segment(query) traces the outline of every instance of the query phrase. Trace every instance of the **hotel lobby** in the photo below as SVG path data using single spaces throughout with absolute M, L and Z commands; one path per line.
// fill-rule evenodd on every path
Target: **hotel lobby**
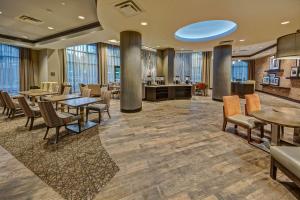
M 157 200 L 269 200 L 300 200 L 300 0 L 222 0 L 11 0 L 0 0 L 0 199 L 11 200 Z

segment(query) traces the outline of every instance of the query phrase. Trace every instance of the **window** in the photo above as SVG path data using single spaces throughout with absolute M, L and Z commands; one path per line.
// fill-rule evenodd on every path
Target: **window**
M 117 73 L 116 73 L 115 69 L 119 69 L 117 68 L 120 67 L 120 50 L 118 46 L 110 45 L 108 45 L 106 51 L 107 57 L 107 61 L 108 77 L 108 81 L 109 83 L 114 82 L 118 82 L 120 81 L 120 77 L 119 78 L 116 77 Z M 119 72 L 119 77 L 120 75 L 120 73 Z
M 115 66 L 114 73 L 115 71 L 114 77 L 115 77 L 114 81 L 116 82 L 120 82 L 120 66 Z
M 19 76 L 20 54 L 19 49 L 20 48 L 12 46 L 3 44 L 0 44 L 0 89 L 6 91 L 10 93 L 16 93 L 19 91 L 19 87 L 20 83 Z
M 238 60 L 240 61 L 233 61 L 232 64 L 232 80 L 235 81 L 244 81 L 248 80 L 248 62 L 242 61 Z
M 85 84 L 98 83 L 98 68 L 98 60 L 97 45 L 95 44 L 90 44 L 86 45 L 81 45 L 70 47 L 66 49 L 67 59 L 67 65 L 66 69 L 67 77 L 67 82 L 69 82 L 72 86 L 73 91 L 75 92 L 79 92 L 79 84 L 81 83 Z
M 200 52 L 181 52 L 175 54 L 175 71 L 174 76 L 180 77 L 181 82 L 184 82 L 186 77 L 190 77 L 190 80 L 195 83 L 196 82 L 200 82 L 201 80 L 202 60 L 202 53 Z

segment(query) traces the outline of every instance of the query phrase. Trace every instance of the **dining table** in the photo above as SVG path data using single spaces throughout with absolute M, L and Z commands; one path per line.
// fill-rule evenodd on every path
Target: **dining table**
M 271 124 L 271 145 L 276 145 L 276 146 L 280 145 L 282 141 L 286 142 L 292 145 L 299 146 L 300 144 L 300 109 L 298 108 L 277 107 L 273 107 L 275 108 L 262 110 L 250 113 L 250 115 L 268 124 Z M 293 140 L 291 141 L 285 140 L 282 138 L 281 127 L 286 127 L 293 128 L 294 132 L 293 133 Z
M 97 123 L 90 121 L 85 121 L 84 114 L 84 110 L 85 106 L 92 104 L 101 102 L 103 100 L 100 98 L 82 97 L 83 98 L 78 98 L 70 99 L 57 102 L 60 104 L 71 107 L 76 108 L 77 113 L 76 114 L 80 114 L 81 117 L 80 122 L 80 126 L 77 124 L 73 124 L 67 125 L 67 129 L 75 133 L 80 133 L 95 126 L 97 126 Z M 78 108 L 80 112 L 81 113 L 78 113 Z
M 30 89 L 32 90 L 24 91 L 20 91 L 19 94 L 23 95 L 30 98 L 32 102 L 35 102 L 37 97 L 46 96 L 46 95 L 50 95 L 59 94 L 56 92 L 44 91 L 40 89 Z
M 78 93 L 79 94 L 75 94 L 61 95 L 50 95 L 43 98 L 43 100 L 48 101 L 49 101 L 56 104 L 56 110 L 58 109 L 58 105 L 59 103 L 57 102 L 62 101 L 73 99 L 81 98 L 80 94 Z M 62 111 L 64 111 L 64 107 L 62 105 L 61 110 Z

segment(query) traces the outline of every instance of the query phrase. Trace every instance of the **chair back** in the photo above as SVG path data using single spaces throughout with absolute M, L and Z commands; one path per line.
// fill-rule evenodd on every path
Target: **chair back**
M 7 92 L 2 92 L 2 96 L 5 102 L 5 103 L 9 109 L 15 109 L 16 108 L 14 103 L 11 98 Z
M 108 87 L 101 87 L 101 97 L 104 97 L 105 92 L 108 91 Z
M 235 95 L 233 96 L 225 96 L 223 97 L 224 107 L 224 116 L 227 117 L 239 114 L 241 114 L 240 100 L 239 96 Z
M 85 97 L 90 97 L 91 91 L 91 89 L 83 89 L 82 91 L 82 95 L 80 96 Z
M 18 100 L 19 104 L 25 115 L 25 116 L 30 117 L 34 117 L 34 114 L 27 102 L 24 96 L 20 96 L 22 97 L 18 97 Z
M 42 101 L 37 103 L 40 109 L 41 114 L 45 122 L 48 127 L 54 127 L 61 126 L 63 125 L 63 121 L 59 118 L 51 102 L 49 101 Z
M 256 94 L 248 94 L 250 95 L 245 95 L 246 103 L 245 110 L 246 114 L 250 114 L 251 112 L 260 111 L 261 109 L 261 105 L 259 96 Z
M 63 94 L 63 95 L 67 95 L 70 94 L 71 90 L 71 87 L 64 87 Z
M 110 107 L 111 95 L 111 91 L 106 91 L 104 94 L 103 100 L 104 104 L 107 104 L 105 105 L 109 108 Z
M 2 107 L 6 107 L 6 104 L 3 98 L 1 93 L 3 92 L 1 90 L 0 93 L 0 106 Z

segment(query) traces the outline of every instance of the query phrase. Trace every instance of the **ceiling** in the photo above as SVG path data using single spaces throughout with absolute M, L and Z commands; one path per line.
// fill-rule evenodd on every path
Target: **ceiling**
M 34 48 L 62 48 L 78 44 L 101 42 L 106 42 L 111 39 L 119 40 L 120 31 L 131 30 L 141 32 L 142 35 L 143 45 L 154 48 L 164 48 L 171 47 L 177 50 L 210 50 L 222 41 L 233 40 L 233 55 L 238 56 L 255 57 L 266 54 L 272 54 L 276 51 L 268 48 L 276 43 L 276 39 L 280 36 L 294 32 L 300 28 L 300 0 L 183 0 L 133 0 L 143 11 L 139 14 L 131 17 L 127 17 L 120 13 L 118 9 L 114 7 L 116 4 L 127 0 L 98 0 L 97 6 L 95 0 L 5 0 L 0 0 L 0 34 L 4 34 L 27 39 L 34 40 L 58 33 L 98 21 L 104 30 L 99 31 L 91 30 L 75 36 L 62 38 L 42 44 L 33 45 Z M 179 28 L 189 24 L 207 20 L 230 20 L 236 22 L 238 26 L 237 30 L 230 35 L 216 40 L 205 42 L 184 42 L 176 40 L 174 34 Z M 38 25 L 32 25 L 14 19 L 22 14 L 25 14 L 43 21 L 45 23 Z M 257 54 L 256 53 L 267 47 L 268 51 Z M 10 40 L 0 39 L 0 41 L 4 42 L 13 43 Z M 140 22 L 147 22 L 148 26 L 141 26 Z M 85 16 L 84 20 L 77 19 L 79 15 Z M 290 23 L 285 25 L 280 24 L 284 21 L 290 21 Z M 23 44 L 16 42 L 13 44 L 22 46 Z M 54 27 L 53 31 L 48 29 L 49 26 Z M 246 40 L 242 42 L 239 40 Z
M 0 10 L 2 13 L 0 16 L 0 34 L 31 40 L 37 40 L 48 36 L 95 22 L 98 22 L 95 0 L 0 0 Z M 20 21 L 15 18 L 22 15 L 26 15 L 42 21 L 42 24 L 33 24 Z M 84 16 L 85 20 L 80 20 L 77 16 Z M 49 30 L 48 27 L 53 27 L 53 30 Z
M 183 0 L 133 0 L 142 10 L 140 14 L 130 17 L 126 17 L 114 7 L 121 0 L 98 0 L 97 9 L 99 20 L 105 30 L 112 32 L 111 39 L 119 39 L 119 34 L 121 31 L 130 30 L 138 31 L 142 34 L 143 42 L 146 46 L 163 48 L 170 47 L 177 49 L 210 50 L 220 42 L 226 40 L 233 40 L 233 46 L 236 55 L 250 55 L 259 50 L 275 43 L 277 38 L 283 35 L 295 32 L 300 28 L 300 0 Z M 230 20 L 236 22 L 238 26 L 237 30 L 230 35 L 216 40 L 205 42 L 183 42 L 176 40 L 174 34 L 177 30 L 185 25 L 206 20 Z M 147 22 L 149 26 L 141 26 L 140 22 Z M 280 24 L 284 21 L 290 21 L 290 23 L 285 25 Z M 239 40 L 246 40 L 242 42 Z

